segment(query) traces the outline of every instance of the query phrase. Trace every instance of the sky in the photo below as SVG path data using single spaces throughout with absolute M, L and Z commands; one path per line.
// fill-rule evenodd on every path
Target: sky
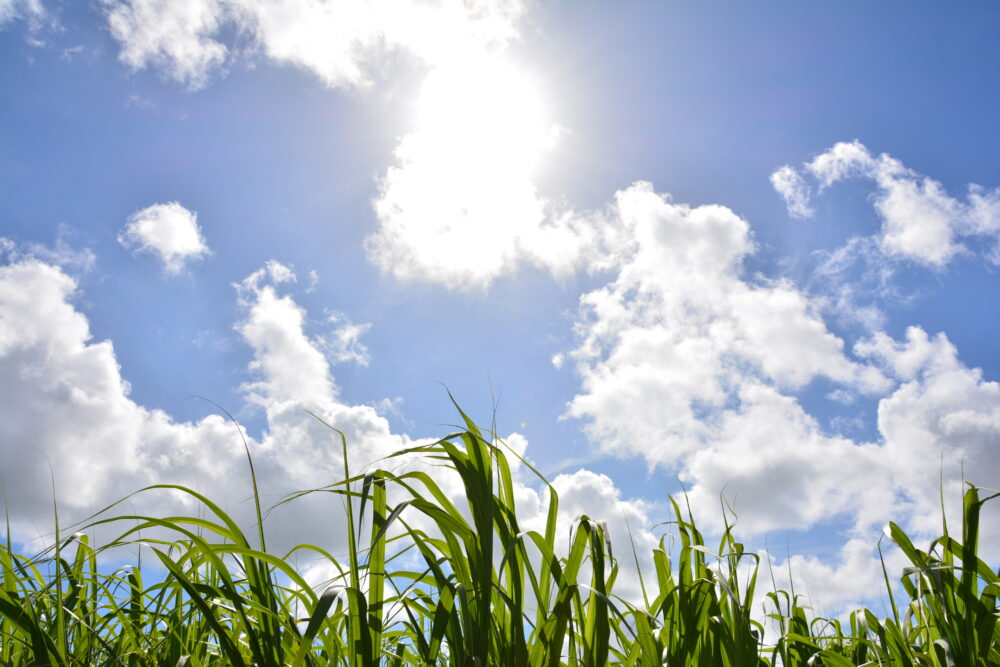
M 940 528 L 941 493 L 955 512 L 964 479 L 990 488 L 1000 477 L 1000 278 L 1000 133 L 997 128 L 1000 8 L 991 3 L 754 3 L 311 0 L 0 0 L 0 472 L 15 538 L 43 542 L 51 521 L 53 483 L 61 514 L 78 519 L 150 483 L 181 483 L 206 491 L 249 522 L 244 444 L 218 405 L 237 417 L 254 455 L 267 499 L 333 482 L 343 468 L 339 445 L 307 409 L 346 433 L 355 469 L 446 432 L 459 418 L 446 393 L 544 472 L 559 492 L 567 523 L 582 513 L 631 526 L 640 547 L 652 547 L 668 529 L 667 494 L 684 492 L 709 533 L 720 528 L 723 501 L 738 515 L 738 533 L 792 576 L 820 612 L 839 613 L 881 587 L 876 542 L 890 519 L 925 540 Z M 277 545 L 310 541 L 329 524 L 329 506 L 315 499 L 266 527 Z M 523 467 L 516 468 L 526 524 L 544 520 L 544 489 Z M 151 514 L 192 509 L 177 495 L 151 493 L 130 501 Z M 1000 558 L 1000 522 L 993 511 L 982 541 L 989 558 Z

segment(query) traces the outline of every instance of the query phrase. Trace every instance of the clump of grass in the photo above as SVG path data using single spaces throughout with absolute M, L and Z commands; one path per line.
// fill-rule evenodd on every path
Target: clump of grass
M 212 500 L 183 486 L 157 485 L 144 490 L 171 489 L 197 501 L 204 515 L 164 517 L 124 515 L 98 519 L 91 526 L 128 523 L 129 527 L 106 545 L 92 545 L 86 535 L 56 536 L 53 548 L 34 558 L 12 552 L 10 532 L 0 550 L 0 661 L 3 665 L 254 666 L 386 665 L 522 666 L 685 665 L 1000 665 L 997 574 L 976 555 L 981 509 L 990 498 L 971 485 L 965 495 L 961 542 L 945 532 L 921 552 L 899 526 L 890 523 L 890 536 L 911 562 L 901 579 L 907 600 L 895 600 L 888 571 L 884 572 L 893 616 L 882 619 L 868 609 L 852 613 L 848 623 L 811 616 L 795 595 L 775 590 L 765 595 L 780 632 L 774 645 L 764 645 L 764 627 L 753 618 L 759 557 L 745 550 L 727 524 L 714 556 L 689 513 L 672 498 L 673 525 L 681 541 L 673 556 L 663 540 L 653 553 L 654 572 L 638 572 L 643 601 L 628 601 L 614 592 L 623 564 L 612 553 L 607 525 L 582 515 L 573 523 L 567 552 L 557 549 L 559 497 L 549 484 L 547 520 L 541 532 L 520 527 L 508 454 L 513 453 L 459 410 L 465 427 L 431 444 L 396 454 L 425 457 L 454 471 L 466 491 L 467 506 L 456 506 L 433 477 L 419 470 L 395 474 L 384 470 L 353 476 L 345 464 L 344 479 L 321 490 L 341 496 L 346 504 L 348 556 L 344 563 L 317 546 L 303 545 L 282 557 L 268 553 L 260 526 L 255 542 Z M 161 538 L 144 538 L 162 571 L 146 578 L 139 564 L 109 573 L 97 567 L 102 551 L 133 543 L 153 528 Z M 298 551 L 311 551 L 338 573 L 325 589 L 315 592 L 291 563 Z M 397 566 L 403 553 L 417 568 Z

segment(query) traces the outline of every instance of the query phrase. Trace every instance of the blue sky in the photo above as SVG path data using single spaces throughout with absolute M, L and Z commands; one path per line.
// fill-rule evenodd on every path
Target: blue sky
M 9 504 L 22 539 L 34 537 L 48 510 L 42 449 L 52 460 L 66 510 L 78 514 L 152 481 L 181 481 L 241 499 L 240 487 L 223 480 L 243 465 L 204 395 L 237 414 L 269 466 L 272 494 L 321 483 L 334 459 L 302 409 L 315 410 L 354 435 L 359 461 L 443 432 L 456 417 L 439 382 L 472 414 L 487 422 L 498 398 L 497 427 L 561 486 L 568 512 L 630 517 L 655 542 L 666 494 L 686 485 L 709 526 L 724 492 L 756 545 L 778 542 L 823 605 L 835 610 L 859 598 L 876 575 L 871 549 L 885 520 L 895 519 L 920 535 L 933 532 L 939 478 L 954 492 L 965 475 L 989 487 L 1000 473 L 1000 359 L 997 354 L 1000 184 L 996 122 L 1000 11 L 994 5 L 733 3 L 416 3 L 224 0 L 67 2 L 0 0 L 0 236 L 6 238 L 0 288 L 0 416 Z M 831 572 L 859 582 L 843 591 L 828 590 Z

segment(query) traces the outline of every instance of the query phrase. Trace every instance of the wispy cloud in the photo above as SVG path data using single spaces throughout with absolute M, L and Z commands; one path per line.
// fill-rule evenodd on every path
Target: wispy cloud
M 810 207 L 811 190 L 798 171 L 790 166 L 784 165 L 770 175 L 772 185 L 785 201 L 789 212 L 793 217 L 806 218 L 813 216 L 815 211 Z
M 371 360 L 367 346 L 361 341 L 361 337 L 371 328 L 371 323 L 355 324 L 343 313 L 333 313 L 328 316 L 327 322 L 334 327 L 328 334 L 320 336 L 318 340 L 321 346 L 335 363 L 352 362 L 366 367 Z
M 21 19 L 27 20 L 31 25 L 36 26 L 48 16 L 47 12 L 40 0 L 0 0 L 0 29 L 5 28 L 9 24 L 16 20 Z
M 12 262 L 28 260 L 38 260 L 59 267 L 64 271 L 71 274 L 81 274 L 90 271 L 96 263 L 96 256 L 90 248 L 73 243 L 76 232 L 67 226 L 59 225 L 55 242 L 50 245 L 34 242 L 18 243 L 4 237 L 0 237 L 0 259 Z

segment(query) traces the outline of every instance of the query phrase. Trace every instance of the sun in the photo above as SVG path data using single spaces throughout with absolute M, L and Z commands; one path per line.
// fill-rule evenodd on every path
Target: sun
M 529 178 L 538 167 L 541 159 L 555 141 L 557 133 L 536 82 L 509 62 L 496 56 L 478 55 L 435 68 L 428 74 L 420 92 L 416 117 L 417 133 L 428 138 L 439 158 L 488 180 Z
M 382 224 L 379 232 L 367 241 L 370 252 L 400 275 L 464 275 L 471 284 L 485 284 L 518 256 L 520 246 L 543 247 L 547 241 L 537 238 L 546 215 L 546 199 L 536 191 L 535 179 L 546 154 L 558 138 L 558 127 L 552 122 L 543 95 L 532 76 L 498 54 L 475 53 L 437 65 L 428 72 L 416 100 L 413 130 L 401 140 L 395 151 L 396 164 L 387 170 L 375 208 Z

